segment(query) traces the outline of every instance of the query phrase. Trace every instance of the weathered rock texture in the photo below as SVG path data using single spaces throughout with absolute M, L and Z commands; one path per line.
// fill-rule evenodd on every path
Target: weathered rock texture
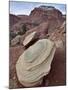
M 49 30 L 50 32 L 54 31 L 54 29 L 60 26 L 64 20 L 62 13 L 57 9 L 53 7 L 49 7 L 45 6 L 47 7 L 42 6 L 38 7 L 37 7 L 32 10 L 29 16 L 25 15 L 16 16 L 18 17 L 22 20 L 18 20 L 20 21 L 14 25 L 11 29 L 11 30 L 16 32 L 20 30 L 21 26 L 24 24 L 26 24 L 26 26 L 28 29 L 29 30 L 35 27 L 44 22 L 48 22 L 49 24 Z M 12 21 L 11 19 L 10 21 Z
M 16 70 L 18 78 L 18 79 L 20 82 L 22 84 L 27 87 L 35 86 L 35 85 L 39 84 L 41 80 L 44 80 L 42 78 L 48 74 L 51 68 L 51 63 L 53 59 L 56 47 L 55 49 L 55 47 L 53 42 L 47 39 L 43 39 L 38 41 L 36 43 L 30 47 L 25 51 L 24 52 L 19 58 L 16 64 Z
M 12 88 L 18 88 L 22 87 L 22 88 L 24 87 L 20 82 L 18 79 L 16 72 L 16 64 L 21 54 L 26 51 L 26 49 L 23 45 L 23 41 L 27 38 L 26 37 L 30 35 L 31 33 L 36 32 L 36 34 L 33 38 L 29 43 L 28 48 L 32 46 L 31 45 L 35 44 L 39 39 L 46 39 L 46 38 L 51 40 L 55 43 L 57 50 L 56 48 L 56 52 L 51 65 L 52 67 L 49 74 L 43 77 L 43 82 L 42 79 L 40 80 L 36 83 L 34 84 L 40 84 L 40 83 L 42 84 L 37 86 L 40 87 L 38 86 L 42 87 L 49 86 L 66 85 L 66 24 L 65 19 L 66 21 L 66 15 L 62 15 L 62 13 L 58 10 L 53 7 L 49 7 L 41 6 L 39 7 L 38 7 L 33 10 L 32 11 L 30 15 L 28 16 L 22 16 L 24 15 L 16 16 L 20 18 L 16 18 L 18 19 L 21 18 L 21 20 L 17 20 L 17 22 L 13 21 L 14 20 L 10 18 L 10 21 L 15 23 L 10 24 L 11 28 L 10 26 L 10 31 L 12 31 L 16 33 L 18 32 L 23 24 L 26 24 L 26 26 L 28 29 L 26 33 L 20 37 L 20 42 L 17 46 L 17 43 L 16 43 L 13 48 L 11 44 L 10 49 L 10 56 L 9 71 L 10 71 L 9 74 L 10 74 L 9 77 L 10 81 L 9 79 L 9 87 Z M 13 16 L 14 17 L 15 19 L 15 16 Z M 26 82 L 25 84 L 27 84 Z
M 21 37 L 22 36 L 18 35 L 13 39 L 11 41 L 11 46 L 14 46 L 20 43 L 20 39 Z
M 21 19 L 15 15 L 11 14 L 9 14 L 10 23 L 9 21 L 10 29 L 14 24 L 19 23 L 17 22 L 21 20 Z
M 44 22 L 46 23 L 43 23 L 36 27 L 32 29 L 31 29 L 28 31 L 22 36 L 21 37 L 21 41 L 20 39 L 21 43 L 22 44 L 25 38 L 29 35 L 34 32 L 36 32 L 36 35 L 35 35 L 33 40 L 37 40 L 38 38 L 38 40 L 43 38 L 47 36 L 46 35 L 48 32 L 48 22 Z
M 36 32 L 32 32 L 34 33 L 29 34 L 25 39 L 23 42 L 24 47 L 25 46 L 29 44 L 34 38 L 36 34 Z
M 66 43 L 66 38 L 65 40 L 66 36 L 66 22 L 63 22 L 61 26 L 54 31 L 54 32 L 49 34 L 49 39 L 53 40 L 55 43 L 57 48 L 65 49 Z
M 39 6 L 41 7 L 36 8 L 33 10 L 32 10 L 30 15 L 32 22 L 39 23 L 40 25 L 40 23 L 48 21 L 49 25 L 49 32 L 55 31 L 53 30 L 61 25 L 60 24 L 64 21 L 64 20 L 62 16 L 62 13 L 60 11 L 53 7 L 54 8 L 50 7 L 45 6 L 47 7 L 45 7 L 41 6 L 43 7 Z

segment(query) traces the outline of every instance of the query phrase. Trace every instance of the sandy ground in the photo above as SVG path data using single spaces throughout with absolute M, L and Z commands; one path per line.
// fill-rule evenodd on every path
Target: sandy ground
M 43 78 L 43 81 L 41 85 L 37 87 L 39 87 L 54 86 L 66 85 L 66 60 L 65 56 L 66 58 L 65 50 L 61 49 L 63 50 L 60 49 L 57 49 L 53 60 L 52 65 L 50 72 L 47 76 Z M 9 65 L 9 88 L 23 88 L 25 87 L 21 85 L 18 80 L 16 74 L 16 69 L 15 68 L 16 62 L 21 54 L 23 53 L 24 49 L 24 47 L 22 46 L 17 46 L 13 47 L 10 47 L 10 55 L 9 60 L 10 58 Z

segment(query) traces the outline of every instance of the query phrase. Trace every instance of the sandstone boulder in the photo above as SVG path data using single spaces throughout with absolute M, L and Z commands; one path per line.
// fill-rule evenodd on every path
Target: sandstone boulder
M 15 46 L 16 44 L 20 43 L 20 39 L 21 37 L 22 36 L 18 35 L 13 39 L 11 41 L 11 46 Z
M 33 40 L 41 39 L 45 37 L 48 32 L 48 22 L 45 22 L 36 27 L 32 29 L 31 29 L 28 31 L 22 36 L 20 42 L 21 40 L 21 44 L 22 44 L 26 37 L 31 34 L 31 33 L 36 32 L 36 35 L 35 35 Z
M 36 32 L 32 32 L 34 33 L 29 34 L 25 39 L 23 42 L 24 47 L 25 46 L 29 44 L 32 40 L 32 38 L 33 40 L 36 34 Z
M 44 39 L 37 41 L 34 45 L 30 46 L 26 51 L 25 49 L 24 53 L 22 53 L 22 54 L 19 58 L 16 64 L 16 70 L 18 79 L 21 84 L 27 87 L 35 86 L 39 84 L 41 84 L 42 81 L 44 76 L 46 76 L 49 72 L 51 68 L 51 63 L 53 59 L 54 55 L 56 49 L 54 43 L 51 41 L 47 39 Z

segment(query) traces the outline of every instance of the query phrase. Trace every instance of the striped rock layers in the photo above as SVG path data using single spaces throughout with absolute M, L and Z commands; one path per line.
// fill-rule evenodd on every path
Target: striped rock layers
M 53 59 L 54 55 L 56 49 L 54 43 L 51 41 L 47 39 L 42 39 L 38 41 L 33 45 L 29 47 L 29 48 L 24 51 L 24 52 L 19 58 L 16 64 L 16 70 L 18 79 L 21 84 L 27 87 L 35 86 L 41 84 L 42 81 L 44 76 L 46 76 L 49 72 L 51 68 L 51 63 Z

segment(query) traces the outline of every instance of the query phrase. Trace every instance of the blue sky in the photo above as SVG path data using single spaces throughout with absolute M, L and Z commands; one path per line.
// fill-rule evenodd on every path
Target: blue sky
M 31 11 L 32 10 L 36 7 L 40 6 L 40 5 L 53 6 L 58 9 L 64 14 L 66 13 L 66 5 L 64 4 L 56 4 L 52 3 L 54 4 L 50 3 L 52 4 L 48 3 L 42 3 L 34 2 L 30 2 L 16 1 L 10 1 L 10 13 L 12 14 L 19 15 L 20 14 L 29 15 Z

